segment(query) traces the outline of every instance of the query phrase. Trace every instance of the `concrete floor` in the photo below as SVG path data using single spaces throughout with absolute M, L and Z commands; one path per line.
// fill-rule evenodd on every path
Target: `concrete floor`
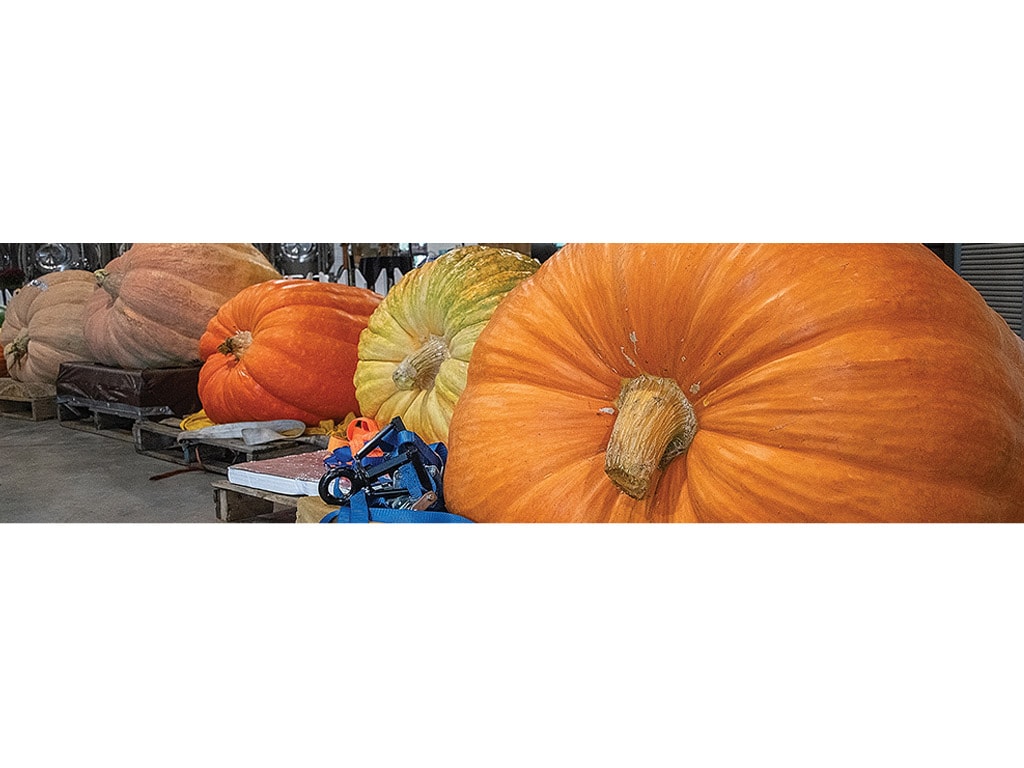
M 37 422 L 0 416 L 0 523 L 217 523 L 212 481 L 225 479 L 223 475 L 200 471 L 190 471 L 159 479 L 150 478 L 184 467 L 178 464 L 136 453 L 133 443 L 108 436 L 80 431 L 63 426 L 55 419 Z

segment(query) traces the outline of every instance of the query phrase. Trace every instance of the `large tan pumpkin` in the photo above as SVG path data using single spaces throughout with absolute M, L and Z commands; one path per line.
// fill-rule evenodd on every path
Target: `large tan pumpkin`
M 1024 521 L 1024 344 L 973 288 L 921 245 L 811 245 L 571 244 L 501 302 L 475 346 L 466 386 L 451 423 L 445 494 L 449 509 L 478 521 L 632 522 L 655 521 Z
M 61 363 L 91 359 L 83 334 L 84 312 L 95 288 L 93 273 L 80 270 L 69 270 L 48 274 L 30 282 L 16 292 L 8 305 L 5 319 L 0 331 L 0 344 L 3 348 L 4 358 L 10 378 L 26 383 L 55 384 Z
M 85 337 L 96 363 L 123 368 L 153 368 L 183 365 L 200 360 L 199 341 L 208 323 L 226 301 L 248 286 L 281 276 L 252 244 L 213 244 L 191 243 L 159 244 L 138 243 L 97 273 L 96 281 L 99 286 L 86 309 Z
M 0 378 L 5 378 L 9 376 L 6 361 L 6 357 L 3 353 L 3 346 L 4 345 L 0 344 Z M 2 322 L 0 322 L 0 330 L 2 330 Z

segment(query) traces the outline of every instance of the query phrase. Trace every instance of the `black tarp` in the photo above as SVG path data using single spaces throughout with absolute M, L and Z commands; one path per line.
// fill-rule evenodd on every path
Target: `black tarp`
M 120 407 L 126 410 L 126 415 L 143 416 L 164 415 L 185 416 L 202 409 L 197 390 L 200 364 L 182 367 L 146 369 L 127 369 L 113 368 L 87 362 L 70 362 L 61 364 L 56 383 L 57 402 L 87 406 L 96 403 L 109 407 Z

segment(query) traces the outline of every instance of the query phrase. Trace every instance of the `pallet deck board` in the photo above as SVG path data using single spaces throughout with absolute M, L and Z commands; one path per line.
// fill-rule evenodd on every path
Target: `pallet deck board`
M 105 436 L 130 442 L 134 441 L 132 429 L 136 419 L 112 408 L 106 408 L 99 404 L 85 405 L 61 401 L 58 396 L 57 401 L 57 417 L 62 427 Z
M 177 419 L 162 417 L 149 417 L 140 413 L 132 415 L 133 411 L 120 404 L 89 403 L 64 401 L 57 397 L 57 415 L 61 426 L 130 442 L 134 444 L 137 453 L 186 466 L 194 466 L 226 476 L 228 467 L 234 464 L 320 450 L 321 444 L 305 439 L 283 440 L 252 446 L 239 439 L 222 439 L 209 438 L 179 441 L 182 430 L 177 425 Z
M 223 522 L 251 522 L 259 520 L 270 522 L 295 522 L 297 508 L 300 497 L 285 495 L 233 484 L 224 480 L 213 482 L 216 518 Z
M 200 466 L 209 471 L 225 475 L 229 466 L 240 463 L 320 450 L 319 444 L 297 440 L 285 440 L 253 446 L 246 444 L 242 439 L 210 439 L 178 441 L 181 430 L 161 423 L 143 420 L 135 422 L 132 428 L 137 452 L 146 455 L 189 466 Z
M 187 466 L 192 466 L 197 464 L 194 454 L 189 451 L 187 447 L 177 441 L 177 437 L 182 431 L 178 428 L 158 422 L 140 420 L 133 423 L 132 428 L 132 435 L 137 453 L 144 455 Z
M 56 398 L 52 396 L 35 398 L 10 395 L 0 398 L 0 416 L 31 421 L 42 421 L 57 418 L 57 409 Z

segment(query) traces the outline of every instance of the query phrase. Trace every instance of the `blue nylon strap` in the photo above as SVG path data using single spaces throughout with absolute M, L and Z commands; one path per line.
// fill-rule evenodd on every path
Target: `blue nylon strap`
M 353 495 L 349 501 L 349 518 L 346 522 L 353 523 L 369 523 L 371 519 L 370 510 L 367 503 L 365 493 L 360 492 Z
M 366 523 L 370 522 L 396 524 L 450 524 L 473 523 L 470 519 L 452 513 L 441 511 L 377 508 L 370 509 L 366 506 L 365 497 L 361 493 L 351 497 L 351 505 L 331 512 L 322 519 L 320 523 Z
M 440 524 L 457 523 L 473 523 L 469 519 L 452 513 L 441 511 L 377 508 L 373 508 L 372 513 L 372 521 L 380 523 Z

